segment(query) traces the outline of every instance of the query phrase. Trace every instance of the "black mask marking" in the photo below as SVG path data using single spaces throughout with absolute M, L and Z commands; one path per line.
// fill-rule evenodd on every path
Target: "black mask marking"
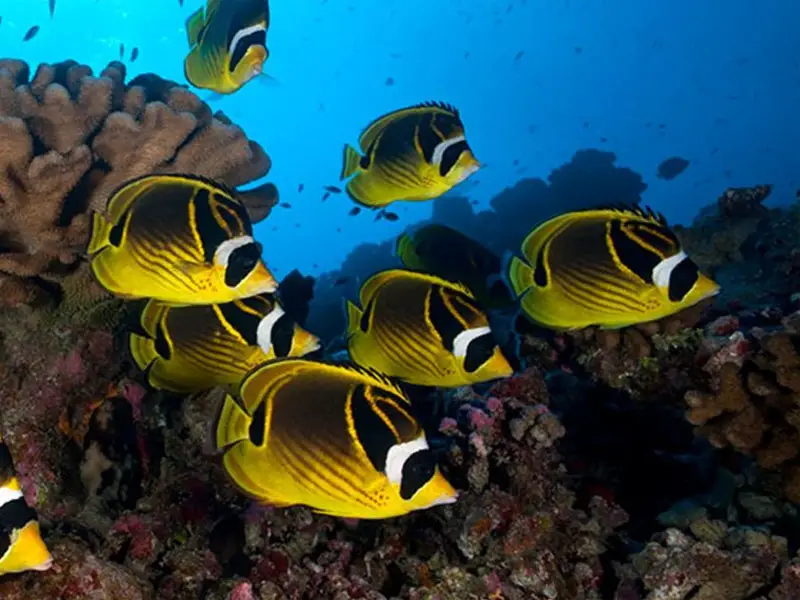
M 676 302 L 683 300 L 697 282 L 699 278 L 699 271 L 697 266 L 692 260 L 685 258 L 671 271 L 668 287 L 668 296 L 671 301 Z
M 262 30 L 257 30 L 239 39 L 233 50 L 230 60 L 230 72 L 234 71 L 238 65 L 244 58 L 247 51 L 251 46 L 261 46 L 266 47 L 266 31 Z
M 171 358 L 172 354 L 172 350 L 165 331 L 164 324 L 160 323 L 157 327 L 156 332 L 156 336 L 154 342 L 154 348 L 158 355 L 167 360 Z
M 351 404 L 351 409 L 354 426 L 358 439 L 373 467 L 377 471 L 384 472 L 387 455 L 391 447 L 395 445 L 398 441 L 369 403 L 366 396 L 367 390 L 366 386 L 360 385 L 354 389 Z
M 237 248 L 231 252 L 225 274 L 225 284 L 229 287 L 233 288 L 237 286 L 253 271 L 261 257 L 262 247 L 260 243 L 252 242 Z
M 257 447 L 262 447 L 265 441 L 266 415 L 266 401 L 262 401 L 252 416 L 252 420 L 248 431 L 250 442 Z
M 629 237 L 626 233 L 622 231 L 622 226 L 620 220 L 613 220 L 609 229 L 609 234 L 611 242 L 622 264 L 625 266 L 645 283 L 653 283 L 652 278 L 652 270 L 662 261 L 659 256 L 646 249 Z
M 294 329 L 295 323 L 288 314 L 284 314 L 277 319 L 272 328 L 271 339 L 273 349 L 276 357 L 287 357 L 291 351 L 294 334 Z
M 428 164 L 432 164 L 434 152 L 437 145 L 443 141 L 441 136 L 433 129 L 434 120 L 432 115 L 424 115 L 420 121 L 418 129 L 418 142 L 424 159 Z
M 467 373 L 473 373 L 484 364 L 492 357 L 496 344 L 492 333 L 486 333 L 472 340 L 468 346 L 464 362 L 464 368 Z
M 443 153 L 439 168 L 440 174 L 443 178 L 452 170 L 462 153 L 463 153 L 470 149 L 465 139 L 447 147 Z
M 455 338 L 464 330 L 463 326 L 451 312 L 445 303 L 442 296 L 443 290 L 442 286 L 433 285 L 429 293 L 429 302 L 428 307 L 430 320 L 437 333 L 442 340 L 443 345 L 448 351 L 452 351 Z
M 437 464 L 434 457 L 430 450 L 421 450 L 411 455 L 406 461 L 403 466 L 400 490 L 400 496 L 405 500 L 409 500 L 434 476 Z
M 261 320 L 260 315 L 247 312 L 241 309 L 237 302 L 227 302 L 229 303 L 219 304 L 218 307 L 223 317 L 242 337 L 248 345 L 253 346 L 257 345 L 257 330 Z

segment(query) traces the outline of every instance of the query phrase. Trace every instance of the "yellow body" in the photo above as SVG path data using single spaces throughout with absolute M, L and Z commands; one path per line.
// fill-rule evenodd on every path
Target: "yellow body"
M 360 293 L 361 308 L 348 301 L 348 348 L 352 361 L 412 384 L 441 387 L 457 387 L 509 376 L 514 371 L 492 338 L 487 316 L 477 305 L 471 292 L 465 287 L 432 275 L 400 269 L 379 272 L 363 284 Z M 473 331 L 483 345 L 483 357 L 474 369 L 470 367 L 463 346 L 456 348 L 454 340 L 469 338 Z
M 381 439 L 388 447 L 411 443 L 427 445 L 421 428 L 411 415 L 409 402 L 400 389 L 381 376 L 358 368 L 291 358 L 274 361 L 255 370 L 243 382 L 240 392 L 241 404 L 228 395 L 217 423 L 217 447 L 226 449 L 223 462 L 228 474 L 244 493 L 264 503 L 277 506 L 306 505 L 318 512 L 340 517 L 370 519 L 390 518 L 437 504 L 454 502 L 457 494 L 436 467 L 431 476 L 409 500 L 401 497 L 399 484 L 375 466 L 371 459 L 376 450 L 374 440 Z
M 368 207 L 382 207 L 399 200 L 423 201 L 439 197 L 478 170 L 480 165 L 464 139 L 464 127 L 456 110 L 445 104 L 428 103 L 394 111 L 379 118 L 369 125 L 359 138 L 360 152 L 349 145 L 345 146 L 341 179 L 351 178 L 346 185 L 346 191 L 353 200 Z M 449 146 L 453 147 L 447 152 L 442 150 Z
M 206 7 L 197 9 L 186 21 L 186 30 L 190 50 L 184 61 L 184 72 L 187 79 L 193 86 L 223 94 L 230 94 L 236 92 L 252 79 L 262 74 L 263 66 L 270 54 L 266 46 L 266 34 L 269 27 L 269 12 L 267 0 L 208 0 Z
M 536 323 L 555 330 L 569 330 L 592 326 L 618 328 L 659 319 L 680 311 L 718 293 L 719 285 L 701 273 L 684 253 L 663 217 L 642 209 L 596 209 L 563 214 L 540 225 L 527 236 L 522 245 L 523 260 L 515 256 L 509 261 L 508 278 L 524 312 Z M 670 294 L 679 292 L 679 297 L 671 299 Z
M 142 332 L 130 334 L 130 351 L 137 365 L 146 372 L 149 384 L 154 387 L 180 393 L 194 393 L 219 385 L 237 387 L 246 373 L 258 365 L 280 357 L 304 355 L 319 349 L 319 339 L 289 320 L 280 307 L 266 294 L 221 305 L 170 307 L 154 301 L 148 303 L 142 313 L 140 321 Z
M 152 298 L 165 303 L 181 305 L 221 303 L 276 290 L 277 283 L 260 258 L 254 259 L 245 277 L 234 285 L 228 285 L 225 280 L 230 265 L 225 264 L 220 250 L 226 246 L 240 242 L 249 248 L 257 245 L 252 239 L 252 226 L 246 211 L 233 192 L 212 182 L 197 177 L 181 175 L 153 175 L 132 180 L 116 191 L 109 200 L 106 215 L 95 213 L 88 251 L 93 272 L 100 283 L 111 293 L 124 298 Z M 235 254 L 229 253 L 229 260 L 234 260 Z

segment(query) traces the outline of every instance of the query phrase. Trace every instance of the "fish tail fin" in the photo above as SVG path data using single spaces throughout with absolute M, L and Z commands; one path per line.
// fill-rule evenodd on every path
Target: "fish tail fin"
M 515 256 L 511 256 L 507 263 L 507 276 L 508 282 L 516 297 L 519 298 L 523 293 L 534 285 L 534 276 L 533 269 L 525 262 Z
M 109 245 L 109 236 L 111 228 L 111 224 L 98 212 L 94 212 L 92 218 L 92 222 L 90 240 L 87 249 L 87 254 L 91 255 L 95 254 L 104 248 Z
M 29 570 L 45 571 L 52 566 L 53 559 L 46 545 L 41 536 L 39 525 L 35 519 L 26 523 L 17 533 L 5 555 L 2 563 L 3 573 L 17 573 Z
M 153 339 L 134 333 L 129 334 L 129 350 L 132 358 L 141 371 L 148 371 L 148 369 L 158 357 Z
M 403 263 L 406 264 L 404 257 L 414 252 L 413 247 L 413 240 L 408 233 L 402 233 L 397 239 L 395 246 L 394 253 L 396 257 L 400 258 Z
M 185 27 L 187 35 L 187 39 L 189 46 L 193 46 L 198 43 L 200 36 L 205 25 L 204 7 L 200 7 L 188 17 L 185 23 Z
M 360 162 L 362 157 L 358 151 L 349 144 L 345 144 L 344 149 L 344 162 L 342 171 L 340 175 L 340 180 L 347 179 L 361 169 L 360 166 Z
M 231 394 L 227 394 L 224 400 L 217 420 L 215 429 L 216 433 L 216 448 L 220 450 L 249 439 L 249 430 L 252 418 Z
M 348 332 L 352 333 L 354 331 L 359 327 L 359 323 L 363 315 L 363 311 L 351 301 L 346 300 L 346 311 L 348 323 Z

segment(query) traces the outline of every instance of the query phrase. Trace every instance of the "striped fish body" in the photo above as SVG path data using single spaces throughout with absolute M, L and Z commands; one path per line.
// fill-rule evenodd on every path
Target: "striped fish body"
M 258 365 L 276 358 L 304 355 L 319 349 L 319 339 L 297 325 L 269 295 L 264 294 L 224 304 L 172 307 L 151 300 L 142 311 L 139 333 L 131 333 L 129 343 L 131 354 L 139 367 L 146 372 L 148 382 L 152 387 L 179 393 L 196 393 L 219 385 L 237 388 L 246 373 Z
M 508 278 L 525 314 L 540 325 L 557 330 L 569 330 L 592 326 L 618 328 L 666 317 L 718 293 L 719 286 L 700 272 L 695 264 L 682 250 L 679 242 L 663 217 L 647 209 L 624 207 L 573 212 L 556 217 L 537 227 L 523 242 L 522 250 L 525 260 L 515 257 L 508 264 Z
M 346 518 L 382 519 L 454 501 L 457 494 L 440 472 L 427 443 L 424 432 L 412 415 L 409 401 L 400 389 L 380 375 L 350 366 L 289 358 L 263 365 L 247 376 L 240 389 L 240 401 L 227 396 L 217 424 L 217 447 L 225 450 L 223 463 L 230 477 L 243 492 L 261 502 L 277 506 L 306 505 L 318 512 Z
M 351 358 L 356 363 L 416 385 L 444 387 L 455 387 L 510 376 L 513 370 L 494 340 L 487 317 L 467 288 L 432 275 L 400 269 L 379 272 L 363 284 L 360 293 L 360 307 L 348 302 L 348 347 Z
M 252 238 L 252 226 L 245 208 L 231 190 L 198 177 L 182 175 L 150 175 L 127 182 L 110 197 L 105 216 L 95 212 L 89 249 L 92 269 L 98 281 L 111 293 L 124 298 L 151 298 L 174 305 L 221 303 L 276 290 L 277 282 L 261 260 L 261 246 Z
M 190 16 L 186 24 L 187 34 L 190 50 L 184 61 L 184 70 L 186 78 L 193 86 L 223 94 L 232 94 L 261 72 L 269 54 L 266 44 L 266 38 L 270 18 L 268 0 L 208 0 L 205 9 L 201 7 Z
M 11 573 L 18 573 L 30 570 L 44 571 L 51 567 L 53 560 L 40 534 L 36 512 L 26 503 L 13 467 L 13 462 L 8 448 L 0 437 L 0 576 Z
M 344 164 L 341 179 L 351 177 L 346 186 L 347 193 L 355 202 L 370 207 L 381 207 L 398 200 L 423 201 L 439 197 L 478 170 L 480 166 L 466 141 L 464 126 L 456 109 L 448 105 L 439 103 L 427 103 L 392 112 L 372 122 L 360 136 L 360 152 L 349 145 L 345 145 Z

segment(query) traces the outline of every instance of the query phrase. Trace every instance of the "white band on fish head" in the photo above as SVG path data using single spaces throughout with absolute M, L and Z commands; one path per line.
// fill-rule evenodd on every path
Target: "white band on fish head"
M 254 33 L 267 30 L 262 24 L 256 24 L 242 29 L 236 32 L 229 46 L 228 51 L 231 56 L 233 55 L 238 44 L 246 37 Z
M 448 148 L 465 140 L 465 136 L 462 135 L 443 141 L 436 145 L 432 157 L 432 164 L 436 166 L 440 165 L 442 161 L 444 153 Z
M 23 494 L 19 490 L 15 490 L 11 488 L 7 487 L 0 487 L 0 507 L 1 507 L 8 503 L 18 499 L 23 498 Z
M 227 267 L 231 255 L 236 249 L 256 242 L 251 236 L 241 236 L 232 239 L 226 240 L 219 245 L 215 252 L 214 259 L 215 264 L 223 267 Z
M 391 483 L 400 485 L 402 481 L 403 468 L 407 460 L 415 453 L 429 449 L 428 444 L 424 435 L 412 441 L 398 444 L 392 446 L 387 453 L 385 464 L 384 472 Z
M 454 355 L 459 358 L 465 358 L 470 344 L 470 343 L 476 339 L 488 333 L 491 333 L 491 327 L 485 326 L 464 330 L 454 338 L 452 351 Z
M 272 341 L 271 337 L 273 328 L 275 324 L 286 312 L 276 303 L 271 311 L 261 319 L 257 328 L 257 341 L 258 345 L 264 353 L 268 353 L 272 346 Z
M 688 258 L 688 255 L 683 251 L 680 252 L 659 262 L 653 269 L 651 277 L 653 282 L 658 288 L 669 289 L 669 286 L 672 272 L 678 265 Z

